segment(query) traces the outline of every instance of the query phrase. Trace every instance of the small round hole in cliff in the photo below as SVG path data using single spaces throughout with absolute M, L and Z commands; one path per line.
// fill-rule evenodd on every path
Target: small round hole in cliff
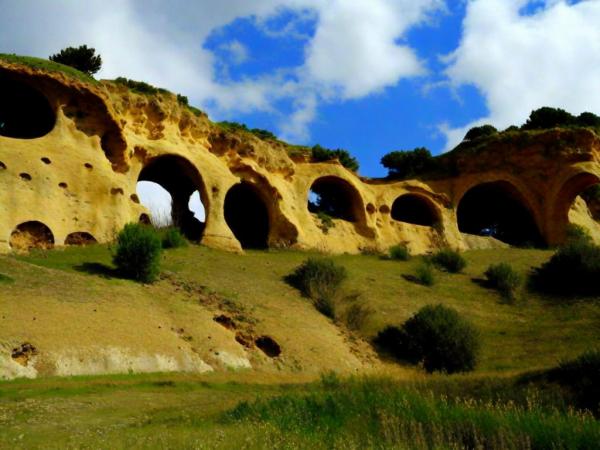
M 392 218 L 397 221 L 418 225 L 427 226 L 432 226 L 440 221 L 439 215 L 431 201 L 422 196 L 411 194 L 406 194 L 397 198 L 392 205 L 391 214 Z
M 131 194 L 130 197 L 131 201 L 132 201 L 137 204 L 141 203 L 140 202 L 140 200 L 138 196 L 136 195 L 138 194 Z
M 89 170 L 93 170 L 93 165 L 89 163 L 85 163 L 84 166 L 85 168 Z
M 195 167 L 183 157 L 172 155 L 165 155 L 151 160 L 139 174 L 137 186 L 137 195 L 139 202 L 149 210 L 152 222 L 156 227 L 176 226 L 191 241 L 201 241 L 205 226 L 205 199 L 203 183 L 199 173 Z
M 522 195 L 511 183 L 503 181 L 478 184 L 466 192 L 461 199 L 457 208 L 457 215 L 458 227 L 461 232 L 470 234 L 493 237 L 508 244 L 518 246 L 543 246 L 544 242 L 531 212 Z
M 7 168 L 7 167 L 1 160 L 0 162 L 0 170 L 6 170 Z
M 112 188 L 111 190 L 111 194 L 114 195 L 124 195 L 124 190 L 121 188 Z
M 139 216 L 138 221 L 139 223 L 147 225 L 151 225 L 152 223 L 150 216 L 147 214 L 143 213 Z
M 21 179 L 25 180 L 26 181 L 30 181 L 32 180 L 32 176 L 30 174 L 26 173 L 20 173 L 19 175 Z
M 228 192 L 225 198 L 225 219 L 227 224 L 242 247 L 245 248 L 263 249 L 268 247 L 269 227 L 269 213 L 266 205 L 258 191 L 254 186 L 247 182 L 243 182 L 232 187 Z
M 281 353 L 281 348 L 279 344 L 272 338 L 268 336 L 260 336 L 255 341 L 255 345 L 269 357 L 273 358 L 278 357 Z
M 29 250 L 33 248 L 48 249 L 52 248 L 54 245 L 54 236 L 50 229 L 43 223 L 36 221 L 31 221 L 19 224 L 11 234 L 10 241 L 10 247 L 16 250 L 25 251 Z
M 45 96 L 36 89 L 25 83 L 13 79 L 5 75 L 0 75 L 0 121 L 0 135 L 11 138 L 26 139 L 38 138 L 46 135 L 54 128 L 56 120 L 55 114 Z
M 49 158 L 45 157 L 43 157 L 42 159 L 41 157 L 41 161 L 45 164 L 47 165 L 51 164 L 51 160 Z
M 351 222 L 357 222 L 359 216 L 358 209 L 362 209 L 360 197 L 355 188 L 349 183 L 343 179 L 332 176 L 326 176 L 315 181 L 310 189 L 308 200 L 308 209 L 312 214 L 324 213 L 331 217 Z
M 75 232 L 68 235 L 65 240 L 65 245 L 78 246 L 84 246 L 96 244 L 97 242 L 93 235 L 87 232 Z
M 58 186 L 62 189 L 66 189 L 68 188 L 68 184 L 65 182 L 60 182 Z

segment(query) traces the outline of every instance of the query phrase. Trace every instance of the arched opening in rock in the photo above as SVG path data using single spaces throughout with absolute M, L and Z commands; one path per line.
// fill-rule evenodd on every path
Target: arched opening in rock
M 170 155 L 155 158 L 148 163 L 141 172 L 138 178 L 137 193 L 140 202 L 150 211 L 152 224 L 157 227 L 176 226 L 190 241 L 200 241 L 205 227 L 205 207 L 207 203 L 205 199 L 203 182 L 199 173 L 191 163 L 182 157 Z
M 251 248 L 260 249 L 267 248 L 270 228 L 269 211 L 258 190 L 251 184 L 247 182 L 243 182 L 232 187 L 228 192 L 225 198 L 224 213 L 226 222 L 235 236 L 238 240 L 243 248 Z
M 65 245 L 78 246 L 82 246 L 91 245 L 97 243 L 97 241 L 94 236 L 87 232 L 75 232 L 68 235 L 65 239 Z
M 45 249 L 51 249 L 54 245 L 54 237 L 52 231 L 43 223 L 36 221 L 30 221 L 19 224 L 11 234 L 10 241 L 9 243 L 11 248 L 22 251 L 27 251 L 34 248 Z
M 394 220 L 422 226 L 433 226 L 441 221 L 437 210 L 430 200 L 422 196 L 413 194 L 406 194 L 397 198 L 392 205 L 391 216 Z
M 0 74 L 0 135 L 11 138 L 26 139 L 39 138 L 49 133 L 55 127 L 56 117 L 47 99 L 39 91 L 24 83 Z
M 269 357 L 273 358 L 278 357 L 281 353 L 281 348 L 279 344 L 275 340 L 269 336 L 261 336 L 255 339 L 255 345 Z
M 333 176 L 327 176 L 316 180 L 310 188 L 308 199 L 308 210 L 312 213 L 317 214 L 322 213 L 334 218 L 356 223 L 359 219 L 358 209 L 362 209 L 359 195 L 351 184 L 344 180 Z
M 510 182 L 499 181 L 479 184 L 467 191 L 459 202 L 457 210 L 458 227 L 461 232 L 476 235 L 493 237 L 508 244 L 518 246 L 543 246 L 545 242 L 541 235 L 531 212 L 519 191 Z

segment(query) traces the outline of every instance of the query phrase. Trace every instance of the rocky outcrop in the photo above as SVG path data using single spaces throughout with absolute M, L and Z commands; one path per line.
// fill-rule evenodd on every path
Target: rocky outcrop
M 565 239 L 570 211 L 577 196 L 587 188 L 600 182 L 600 138 L 590 130 L 551 130 L 534 133 L 510 133 L 482 146 L 472 146 L 447 156 L 448 173 L 432 179 L 394 181 L 362 179 L 336 162 L 310 163 L 302 154 L 291 157 L 287 144 L 258 138 L 249 133 L 227 130 L 178 102 L 175 96 L 166 92 L 150 95 L 136 93 L 116 82 L 86 82 L 58 73 L 0 61 L 0 88 L 24 94 L 1 106 L 5 122 L 0 129 L 0 251 L 57 245 L 110 241 L 124 224 L 146 218 L 148 213 L 135 192 L 139 180 L 156 181 L 172 194 L 175 219 L 188 235 L 208 246 L 235 251 L 251 246 L 287 247 L 335 252 L 381 251 L 403 242 L 415 253 L 424 253 L 442 245 L 463 249 L 483 245 L 483 241 L 465 238 L 464 233 L 487 234 L 511 244 L 532 243 L 558 244 Z M 198 191 L 206 211 L 206 223 L 200 224 L 188 213 L 187 202 L 194 191 Z M 327 198 L 331 220 L 308 209 L 310 191 Z M 581 205 L 577 206 L 579 212 L 570 214 L 597 234 L 594 219 L 581 218 Z

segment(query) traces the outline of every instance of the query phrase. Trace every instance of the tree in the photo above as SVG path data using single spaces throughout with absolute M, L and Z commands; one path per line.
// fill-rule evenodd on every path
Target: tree
M 545 129 L 574 125 L 576 121 L 575 117 L 568 112 L 559 108 L 543 107 L 536 110 L 532 111 L 527 121 L 522 128 L 526 130 Z
M 485 125 L 471 128 L 466 134 L 464 140 L 474 140 L 483 137 L 491 136 L 498 133 L 497 129 L 491 125 L 487 124 Z
M 311 156 L 313 161 L 318 162 L 329 161 L 337 159 L 343 166 L 353 171 L 358 171 L 359 167 L 359 163 L 347 150 L 341 149 L 337 149 L 333 150 L 325 148 L 317 144 L 311 150 Z
M 95 55 L 95 48 L 89 48 L 85 45 L 78 47 L 70 47 L 63 49 L 58 53 L 51 56 L 48 58 L 52 61 L 72 67 L 86 74 L 91 76 L 99 71 L 102 65 L 102 60 L 100 55 Z
M 410 151 L 397 151 L 391 152 L 383 156 L 381 163 L 389 172 L 388 176 L 392 178 L 405 178 L 414 176 L 436 169 L 436 163 L 435 159 L 427 148 L 420 147 Z

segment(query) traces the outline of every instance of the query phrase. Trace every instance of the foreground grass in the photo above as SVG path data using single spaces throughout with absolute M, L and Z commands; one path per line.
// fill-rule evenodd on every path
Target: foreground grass
M 560 391 L 553 387 L 543 387 L 511 378 L 460 376 L 452 377 L 436 376 L 421 382 L 400 382 L 387 378 L 360 378 L 341 380 L 331 375 L 324 376 L 320 382 L 305 384 L 283 383 L 268 379 L 262 384 L 252 383 L 245 374 L 186 375 L 182 374 L 148 374 L 0 382 L 0 448 L 228 448 L 499 448 L 555 448 L 594 449 L 600 441 L 600 423 L 589 413 L 573 410 Z

